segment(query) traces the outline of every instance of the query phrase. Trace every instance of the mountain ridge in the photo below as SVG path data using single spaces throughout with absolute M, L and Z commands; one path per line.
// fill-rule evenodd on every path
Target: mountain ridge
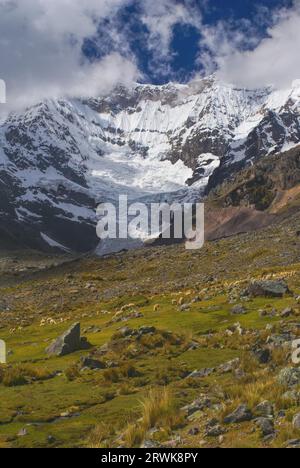
M 267 88 L 260 90 L 246 90 L 223 84 L 211 77 L 184 85 L 170 84 L 162 86 L 137 85 L 130 89 L 119 87 L 111 95 L 99 98 L 64 100 L 49 100 L 27 109 L 23 114 L 11 114 L 0 127 L 0 160 L 1 226 L 32 247 L 80 251 L 89 251 L 95 249 L 98 242 L 95 231 L 97 204 L 104 201 L 114 201 L 119 194 L 127 193 L 131 201 L 146 197 L 150 201 L 167 195 L 172 199 L 180 194 L 190 200 L 196 200 L 223 182 L 237 171 L 265 156 L 279 153 L 300 143 L 300 84 L 297 80 L 289 90 L 278 91 Z

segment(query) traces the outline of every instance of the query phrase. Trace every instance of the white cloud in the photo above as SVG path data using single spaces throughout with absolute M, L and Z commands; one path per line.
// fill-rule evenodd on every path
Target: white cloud
M 129 0 L 0 0 L 0 77 L 6 81 L 8 105 L 13 108 L 30 104 L 47 97 L 57 97 L 67 95 L 96 95 L 108 91 L 120 82 L 127 84 L 137 79 L 139 74 L 133 59 L 116 53 L 112 53 L 96 63 L 92 64 L 82 56 L 82 46 L 84 38 L 94 35 L 97 31 L 98 21 L 102 18 L 113 17 L 121 6 L 127 4 Z
M 121 7 L 132 4 L 135 0 L 0 0 L 0 79 L 6 80 L 8 107 L 15 108 L 26 106 L 48 97 L 100 95 L 111 91 L 118 83 L 129 84 L 138 79 L 140 74 L 129 45 L 132 34 L 129 24 L 122 24 L 117 15 Z M 141 21 L 147 28 L 145 51 L 150 50 L 153 56 L 150 66 L 152 73 L 163 74 L 172 76 L 171 63 L 174 52 L 171 48 L 175 24 L 194 26 L 202 35 L 200 62 L 208 75 L 217 68 L 220 79 L 243 86 L 256 87 L 271 84 L 281 87 L 290 85 L 291 81 L 300 77 L 300 64 L 297 55 L 300 44 L 300 9 L 299 2 L 291 9 L 270 14 L 270 10 L 261 9 L 261 20 L 264 24 L 268 15 L 269 37 L 263 40 L 257 35 L 257 30 L 249 20 L 240 21 L 236 24 L 220 22 L 214 27 L 204 25 L 200 11 L 193 0 L 178 2 L 174 0 L 138 0 L 140 14 L 134 17 L 134 21 Z M 100 21 L 108 19 L 107 34 L 96 37 L 97 48 L 108 55 L 92 64 L 82 55 L 82 46 L 85 38 L 96 36 Z M 200 0 L 202 5 L 208 0 Z M 244 51 L 252 47 L 252 51 Z
M 261 41 L 251 30 L 251 25 L 235 30 L 228 28 L 228 24 L 220 23 L 214 28 L 205 28 L 203 32 L 204 38 L 203 42 L 210 52 L 209 57 L 206 53 L 200 59 L 209 73 L 217 65 L 217 76 L 224 81 L 236 84 L 240 86 L 253 88 L 271 85 L 280 88 L 290 87 L 293 80 L 300 78 L 300 62 L 298 58 L 298 53 L 300 46 L 300 5 L 296 2 L 293 8 L 277 11 L 273 14 L 272 21 L 273 25 L 268 30 L 268 37 Z M 253 50 L 242 50 L 246 45 L 249 49 L 252 45 Z

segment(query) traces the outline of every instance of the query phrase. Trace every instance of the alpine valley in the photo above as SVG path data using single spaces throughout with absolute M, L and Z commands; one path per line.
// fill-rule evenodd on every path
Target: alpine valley
M 285 90 L 245 90 L 223 84 L 212 77 L 185 85 L 171 84 L 164 86 L 136 85 L 131 88 L 119 88 L 109 96 L 84 100 L 50 100 L 7 118 L 0 127 L 0 339 L 0 448 L 70 448 L 121 449 L 120 455 L 104 451 L 102 462 L 135 464 L 135 455 L 122 454 L 126 449 L 143 448 L 150 452 L 148 462 L 189 461 L 194 448 L 300 448 L 300 370 L 299 366 L 300 310 L 300 81 Z M 183 243 L 157 241 L 150 247 L 134 248 L 124 245 L 115 254 L 96 237 L 96 207 L 99 202 L 117 201 L 119 194 L 128 195 L 129 201 L 205 200 L 206 239 L 203 248 L 189 251 Z

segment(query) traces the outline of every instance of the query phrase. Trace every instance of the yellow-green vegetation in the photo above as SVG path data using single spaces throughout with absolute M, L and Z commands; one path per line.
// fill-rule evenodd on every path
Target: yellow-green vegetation
M 170 391 L 166 388 L 158 388 L 154 389 L 150 389 L 149 394 L 145 397 L 141 403 L 141 417 L 136 423 L 130 423 L 124 432 L 122 438 L 127 448 L 140 447 L 146 437 L 148 431 L 158 426 L 162 429 L 159 431 L 163 437 L 170 436 L 173 430 L 180 428 L 184 423 L 183 416 L 179 413 L 174 401 L 171 396 Z M 155 437 L 159 437 L 157 433 Z
M 285 446 L 289 440 L 299 438 L 300 433 L 291 425 L 299 403 L 277 381 L 281 368 L 292 366 L 290 349 L 274 345 L 270 362 L 263 364 L 253 355 L 253 348 L 282 335 L 288 327 L 291 336 L 299 336 L 299 305 L 296 298 L 300 293 L 299 239 L 296 235 L 298 225 L 297 220 L 262 231 L 206 244 L 201 251 L 190 252 L 179 246 L 142 249 L 105 258 L 64 259 L 65 263 L 43 269 L 40 255 L 35 269 L 20 276 L 1 270 L 0 283 L 0 337 L 7 342 L 8 364 L 0 367 L 0 447 L 137 447 L 147 441 L 157 445 L 185 447 L 244 447 Z M 269 400 L 274 406 L 276 414 L 274 437 L 267 439 L 262 437 L 253 420 L 225 426 L 224 419 L 241 404 L 246 404 L 252 412 L 263 400 Z M 83 334 L 93 346 L 90 350 L 77 352 L 64 357 L 50 357 L 44 352 L 50 343 L 79 320 Z M 252 279 L 285 279 L 293 293 L 280 298 L 246 298 L 243 292 Z M 105 370 L 82 369 L 81 359 L 88 356 L 105 363 Z M 221 436 L 207 436 L 207 425 L 211 419 L 217 419 L 224 430 Z M 210 404 L 190 413 L 182 409 L 199 398 L 210 400 Z M 239 304 L 243 305 L 246 314 L 233 315 L 232 309 Z M 232 369 L 224 371 L 221 366 L 237 358 Z M 291 315 L 283 319 L 280 313 L 287 308 L 293 309 Z M 25 266 L 29 258 L 18 256 L 19 264 Z M 199 376 L 191 373 L 208 369 L 207 374 Z M 276 417 L 281 410 L 286 412 L 281 418 Z

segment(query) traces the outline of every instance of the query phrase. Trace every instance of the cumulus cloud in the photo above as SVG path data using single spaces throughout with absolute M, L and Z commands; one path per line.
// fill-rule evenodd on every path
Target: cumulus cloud
M 15 108 L 34 103 L 44 98 L 71 95 L 77 96 L 96 95 L 107 92 L 119 83 L 127 84 L 138 78 L 139 74 L 133 58 L 129 55 L 125 56 L 115 52 L 108 54 L 101 60 L 91 64 L 82 54 L 83 40 L 96 34 L 99 20 L 114 16 L 119 9 L 130 2 L 126 0 L 0 0 L 0 77 L 6 81 L 8 105 Z
M 207 74 L 216 69 L 217 77 L 226 82 L 233 83 L 239 86 L 253 88 L 272 85 L 278 88 L 290 87 L 293 81 L 300 78 L 300 63 L 298 59 L 298 51 L 300 47 L 300 4 L 296 1 L 293 7 L 274 12 L 272 16 L 269 11 L 271 25 L 268 29 L 267 37 L 261 40 L 251 28 L 251 23 L 240 25 L 236 30 L 221 22 L 215 27 L 207 27 L 203 29 L 203 43 L 207 48 L 208 52 L 199 57 Z
M 20 108 L 50 97 L 75 96 L 94 96 L 108 93 L 118 84 L 128 85 L 140 78 L 142 74 L 137 68 L 136 59 L 130 47 L 134 40 L 135 28 L 131 29 L 131 20 L 126 23 L 119 14 L 123 7 L 133 5 L 137 6 L 131 18 L 133 24 L 141 23 L 146 31 L 143 37 L 145 52 L 152 75 L 172 77 L 172 60 L 176 51 L 171 50 L 175 25 L 189 25 L 198 30 L 203 39 L 199 45 L 199 62 L 207 75 L 216 70 L 220 79 L 243 86 L 254 87 L 272 84 L 279 87 L 289 86 L 291 81 L 300 77 L 300 63 L 297 59 L 297 52 L 300 45 L 300 5 L 296 0 L 293 8 L 280 10 L 271 14 L 269 9 L 262 8 L 257 18 L 264 25 L 269 24 L 268 37 L 262 40 L 252 20 L 239 20 L 238 24 L 220 22 L 213 26 L 204 24 L 199 6 L 209 4 L 209 0 L 102 0 L 0 0 L 0 79 L 6 80 L 8 108 Z M 101 58 L 92 62 L 81 52 L 87 37 L 93 40 Z

